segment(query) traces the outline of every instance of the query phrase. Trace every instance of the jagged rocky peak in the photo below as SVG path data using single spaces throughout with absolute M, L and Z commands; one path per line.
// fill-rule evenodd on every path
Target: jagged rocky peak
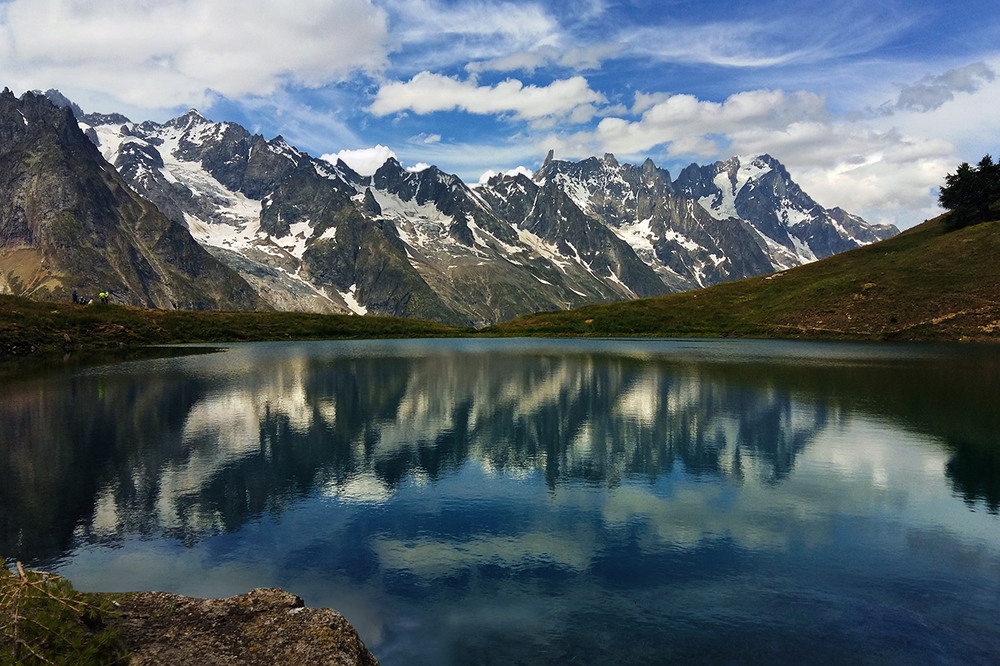
M 382 210 L 375 197 L 370 187 L 365 189 L 363 202 L 362 206 L 365 212 L 374 216 L 382 216 Z
M 211 121 L 206 118 L 195 108 L 191 108 L 184 114 L 166 122 L 163 126 L 177 128 L 183 130 L 189 130 L 194 127 L 200 125 L 211 124 Z
M 417 183 L 411 174 L 405 170 L 395 157 L 389 157 L 375 172 L 369 179 L 370 183 L 378 190 L 382 190 L 396 195 L 405 200 L 413 199 L 417 191 Z
M 704 166 L 693 163 L 683 169 L 674 183 L 677 190 L 692 198 L 699 198 L 716 195 L 722 188 L 722 182 L 728 181 L 727 194 L 734 194 L 750 181 L 759 178 L 764 174 L 776 170 L 787 177 L 787 173 L 779 161 L 766 154 L 751 157 L 736 156 Z M 720 180 L 719 176 L 724 176 L 724 181 Z
M 448 209 L 454 205 L 453 199 L 460 192 L 464 192 L 468 189 L 458 177 L 441 171 L 438 167 L 432 166 L 416 171 L 407 170 L 394 158 L 390 157 L 375 173 L 369 183 L 377 189 L 397 196 L 404 201 L 416 201 L 420 206 L 432 201 L 441 209 L 449 214 L 454 212 Z
M 656 165 L 651 158 L 646 158 L 640 167 L 640 171 L 647 187 L 654 188 L 661 188 L 667 193 L 673 193 L 674 187 L 669 171 Z
M 712 190 L 712 180 L 708 176 L 707 172 L 698 164 L 692 163 L 681 170 L 674 182 L 675 188 L 687 197 L 695 199 L 704 196 L 708 190 Z
M 359 174 L 345 162 L 342 159 L 338 158 L 334 166 L 335 168 L 343 177 L 352 182 L 358 182 L 364 178 Z
M 65 147 L 81 151 L 91 158 L 95 157 L 96 149 L 79 130 L 72 110 L 68 107 L 59 108 L 48 100 L 42 93 L 27 91 L 18 99 L 9 89 L 5 89 L 0 99 L 0 154 L 8 152 L 18 145 L 26 142 L 30 143 L 38 140 L 54 130 Z
M 70 108 L 78 119 L 85 115 L 81 108 L 56 89 L 49 89 L 43 94 L 47 99 L 59 108 Z M 42 95 L 41 91 L 32 91 L 37 95 Z
M 93 127 L 103 125 L 112 125 L 127 126 L 132 125 L 132 121 L 127 117 L 118 113 L 102 114 L 104 113 L 90 113 L 84 115 L 79 119 L 83 122 Z M 127 132 L 131 130 L 126 127 Z
M 554 159 L 554 149 L 550 149 L 547 153 L 542 165 L 542 169 L 549 165 Z
M 304 154 L 289 143 L 281 134 L 268 141 L 264 141 L 263 136 L 256 135 L 262 141 L 263 141 L 271 152 L 285 156 L 297 163 L 304 157 Z
M 512 177 L 507 174 L 501 172 L 499 173 L 495 173 L 488 178 L 485 183 L 481 184 L 486 186 L 486 188 L 493 188 L 497 187 L 506 180 Z
M 373 178 L 380 179 L 403 175 L 405 172 L 400 162 L 394 157 L 390 156 L 386 160 L 373 174 Z

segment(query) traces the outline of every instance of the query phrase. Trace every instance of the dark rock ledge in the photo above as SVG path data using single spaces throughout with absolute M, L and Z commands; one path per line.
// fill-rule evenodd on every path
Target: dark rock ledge
M 304 608 L 302 598 L 278 588 L 259 588 L 244 594 L 224 599 L 200 599 L 159 592 L 143 592 L 113 596 L 120 613 L 110 623 L 120 627 L 122 642 L 131 655 L 129 663 L 133 665 L 190 664 L 200 666 L 306 664 L 331 664 L 339 666 L 378 666 L 378 662 L 366 647 L 355 630 L 341 614 L 333 610 Z

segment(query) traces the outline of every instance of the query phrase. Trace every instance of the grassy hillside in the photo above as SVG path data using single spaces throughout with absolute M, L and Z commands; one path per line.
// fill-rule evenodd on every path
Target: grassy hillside
M 856 339 L 1000 341 L 1000 220 L 945 233 L 939 217 L 885 241 L 777 274 L 722 284 L 701 290 L 627 302 L 586 307 L 570 311 L 537 313 L 486 329 L 491 334 L 506 335 L 770 337 Z
M 947 232 L 937 218 L 882 242 L 784 272 L 673 295 L 526 316 L 478 332 L 481 336 L 544 336 L 769 337 L 847 339 L 1000 341 L 1000 220 Z M 181 311 L 153 310 L 113 305 L 40 302 L 0 295 L 0 356 L 82 349 L 112 349 L 154 344 L 299 339 L 432 337 L 474 335 L 475 331 L 415 320 L 302 313 Z
M 423 321 L 385 317 L 262 312 L 238 312 L 155 310 L 108 304 L 92 303 L 88 305 L 33 301 L 20 297 L 0 296 L 0 356 L 52 351 L 130 347 L 183 342 L 210 342 L 303 339 L 429 337 L 468 335 L 471 331 Z

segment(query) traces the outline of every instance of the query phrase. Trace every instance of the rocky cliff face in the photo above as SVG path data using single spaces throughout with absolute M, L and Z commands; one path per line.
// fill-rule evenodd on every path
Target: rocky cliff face
M 117 302 L 154 307 L 198 309 L 251 309 L 264 306 L 258 296 L 238 274 L 217 262 L 184 228 L 165 217 L 152 203 L 136 195 L 81 131 L 71 110 L 54 107 L 45 97 L 29 93 L 18 99 L 7 89 L 0 96 L 0 291 L 44 298 L 67 298 L 73 290 L 92 296 L 99 291 L 109 291 Z
M 390 159 L 372 176 L 360 176 L 343 163 L 331 164 L 299 152 L 280 137 L 268 141 L 232 123 L 213 123 L 193 111 L 164 124 L 132 122 L 122 116 L 93 114 L 80 117 L 80 127 L 129 185 L 250 284 L 263 302 L 277 309 L 385 314 L 430 319 L 456 324 L 486 325 L 529 312 L 662 294 L 784 269 L 892 234 L 838 209 L 824 210 L 802 192 L 779 163 L 766 155 L 686 168 L 676 180 L 649 159 L 641 165 L 619 164 L 612 154 L 575 163 L 548 158 L 535 176 L 499 176 L 473 188 L 434 167 L 412 172 Z

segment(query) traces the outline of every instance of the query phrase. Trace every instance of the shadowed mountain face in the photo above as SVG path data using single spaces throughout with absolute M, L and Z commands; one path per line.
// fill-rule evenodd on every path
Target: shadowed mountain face
M 184 276 L 197 279 L 213 262 L 192 248 L 188 235 L 241 278 L 242 302 L 217 307 L 268 307 L 285 310 L 384 314 L 483 326 L 527 313 L 658 295 L 780 270 L 879 239 L 896 231 L 873 227 L 841 210 L 824 210 L 797 187 L 780 163 L 766 155 L 686 168 L 676 181 L 649 160 L 640 166 L 618 163 L 612 155 L 572 163 L 548 158 L 535 176 L 498 176 L 474 188 L 432 166 L 414 173 L 390 158 L 373 176 L 360 176 L 343 163 L 331 164 L 300 152 L 279 137 L 268 141 L 233 123 L 214 123 L 193 111 L 165 123 L 135 123 L 120 115 L 84 114 L 75 129 L 68 99 L 50 90 L 61 112 L 40 96 L 5 97 L 2 121 L 10 137 L 26 135 L 24 107 L 54 120 L 27 128 L 27 134 L 49 125 L 48 148 L 25 148 L 11 137 L 7 172 L 30 168 L 41 177 L 72 183 L 77 193 L 18 194 L 0 221 L 10 277 L 0 288 L 17 293 L 52 293 L 70 284 L 88 289 L 95 284 L 123 294 L 121 300 L 164 307 L 214 307 L 232 277 L 213 279 L 214 289 L 196 289 L 202 298 L 181 297 L 182 288 L 161 286 Z M 58 217 L 79 198 L 138 233 L 137 238 L 96 246 L 90 239 L 112 232 L 88 226 L 86 210 L 78 216 L 85 229 L 65 229 L 58 276 L 39 255 L 11 254 L 13 249 L 37 247 L 38 235 L 26 217 Z M 175 251 L 169 280 L 155 258 L 165 245 Z
M 164 216 L 154 205 L 136 195 L 80 130 L 71 110 L 54 107 L 46 98 L 28 92 L 19 100 L 6 90 L 0 96 L 0 290 L 45 298 L 67 298 L 73 290 L 92 297 L 99 291 L 108 291 L 117 302 L 153 307 L 196 309 L 255 309 L 265 306 L 253 289 L 232 270 L 217 262 L 183 227 Z

